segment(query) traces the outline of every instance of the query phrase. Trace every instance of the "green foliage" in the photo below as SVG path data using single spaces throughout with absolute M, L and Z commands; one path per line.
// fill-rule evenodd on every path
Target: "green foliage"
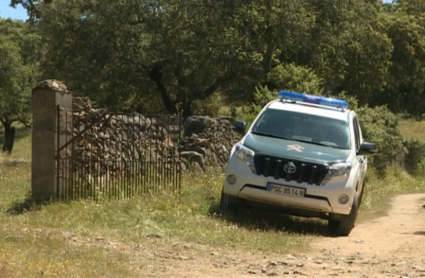
M 279 64 L 270 71 L 267 76 L 268 84 L 275 89 L 271 89 L 266 85 L 257 85 L 252 96 L 252 102 L 243 107 L 243 118 L 249 123 L 251 123 L 266 104 L 273 100 L 278 99 L 277 95 L 279 91 L 284 90 L 292 91 L 309 94 L 322 95 L 322 88 L 321 90 L 322 81 L 314 72 L 312 69 L 301 66 L 297 66 L 292 63 L 283 65 Z
M 0 19 L 0 115 L 1 121 L 10 123 L 19 119 L 23 121 L 28 119 L 29 100 L 30 92 L 37 79 L 38 61 L 41 55 L 40 46 L 40 38 L 32 32 L 27 24 L 10 20 Z
M 258 85 L 267 86 L 271 91 L 285 89 L 317 94 L 337 95 L 341 92 L 357 98 L 359 105 L 388 105 L 389 109 L 406 111 L 418 118 L 424 113 L 422 106 L 412 105 L 425 99 L 423 73 L 425 60 L 424 49 L 425 42 L 423 5 L 419 1 L 403 0 L 394 5 L 383 5 L 377 1 L 290 0 L 258 1 L 200 1 L 120 1 L 10 0 L 12 5 L 21 4 L 37 19 L 33 24 L 43 37 L 46 50 L 43 61 L 43 77 L 61 79 L 77 94 L 88 95 L 100 105 L 111 109 L 177 113 L 176 104 L 180 106 L 186 116 L 199 110 L 200 103 L 219 91 L 228 102 L 241 106 L 253 101 L 253 93 Z
M 273 87 L 280 91 L 281 90 L 286 90 L 305 93 L 306 94 L 317 95 L 321 95 L 323 94 L 322 90 L 323 80 L 318 77 L 315 73 L 313 69 L 306 67 L 301 66 L 297 66 L 293 63 L 288 64 L 280 64 L 273 68 L 268 74 L 267 79 L 268 83 L 273 84 Z
M 360 106 L 359 116 L 365 123 L 365 135 L 372 141 L 377 141 L 382 152 L 371 160 L 380 172 L 384 172 L 387 164 L 402 162 L 401 139 L 391 113 L 403 112 L 420 120 L 425 112 L 425 89 L 425 11 L 423 1 L 405 0 L 383 5 L 380 1 L 324 0 L 223 1 L 191 0 L 187 1 L 165 0 L 157 1 L 101 0 L 10 0 L 12 5 L 22 4 L 32 16 L 32 28 L 21 32 L 26 39 L 0 39 L 1 67 L 9 69 L 0 71 L 0 89 L 7 93 L 1 95 L 0 110 L 21 113 L 24 101 L 28 92 L 26 83 L 33 85 L 38 78 L 36 69 L 41 59 L 43 77 L 61 79 L 76 94 L 87 95 L 100 105 L 112 110 L 138 111 L 144 113 L 182 113 L 184 117 L 194 114 L 218 115 L 223 107 L 250 123 L 265 104 L 274 99 L 278 90 L 289 90 L 310 94 L 332 96 L 346 99 L 354 111 Z M 43 39 L 43 56 L 37 46 L 41 35 Z
M 357 109 L 357 114 L 359 118 L 359 122 L 362 128 L 364 140 L 376 143 L 379 153 L 374 156 L 370 157 L 370 162 L 371 168 L 376 170 L 377 174 L 383 175 L 389 166 L 398 165 L 403 165 L 405 155 L 403 147 L 403 138 L 398 127 L 398 119 L 396 115 L 392 113 L 386 106 L 380 106 L 372 108 L 366 106 Z
M 336 98 L 339 99 L 346 100 L 349 105 L 349 109 L 352 110 L 357 111 L 358 107 L 359 107 L 358 103 L 358 99 L 354 96 L 348 95 L 344 92 L 346 91 L 343 91 L 339 93 Z
M 405 163 L 406 168 L 410 173 L 418 176 L 422 176 L 425 175 L 425 141 L 424 141 L 417 139 L 410 139 L 405 142 L 405 148 L 406 148 L 408 152 L 406 156 Z
M 392 49 L 391 42 L 383 31 L 384 25 L 381 21 L 378 6 L 372 3 L 364 1 L 353 2 L 348 0 L 337 1 L 329 0 L 316 0 L 310 2 L 317 20 L 305 55 L 309 58 L 306 63 L 316 71 L 318 75 L 325 80 L 325 92 L 332 94 L 336 94 L 343 90 L 350 95 L 356 95 L 362 104 L 367 103 L 368 98 L 373 91 L 381 87 L 386 79 L 386 72 L 391 65 L 389 61 Z
M 203 100 L 195 100 L 192 104 L 192 111 L 194 115 L 206 115 L 211 117 L 215 117 L 219 115 L 220 113 L 220 109 L 224 106 L 226 105 L 226 100 L 220 92 L 216 92 L 207 98 Z

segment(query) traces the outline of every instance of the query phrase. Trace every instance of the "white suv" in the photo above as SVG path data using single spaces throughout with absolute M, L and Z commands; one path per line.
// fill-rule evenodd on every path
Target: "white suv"
M 246 133 L 246 122 L 238 121 L 234 123 L 234 128 L 246 135 L 232 149 L 225 173 L 221 199 L 221 207 L 223 211 L 236 211 L 244 205 L 258 206 L 266 208 L 276 208 L 292 215 L 328 219 L 330 233 L 335 235 L 348 236 L 353 228 L 362 196 L 367 168 L 367 156 L 376 153 L 375 143 L 364 142 L 360 126 L 355 112 L 348 109 L 347 101 L 284 91 L 278 93 L 279 98 L 267 104 L 258 115 Z

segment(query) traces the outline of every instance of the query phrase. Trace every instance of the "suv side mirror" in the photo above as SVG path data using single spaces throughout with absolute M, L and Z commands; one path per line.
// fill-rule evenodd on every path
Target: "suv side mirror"
M 363 142 L 360 146 L 359 150 L 357 151 L 357 155 L 364 155 L 366 156 L 375 154 L 377 151 L 376 144 L 374 143 L 367 142 Z
M 242 134 L 243 136 L 246 132 L 246 122 L 242 121 L 235 121 L 233 124 L 233 129 L 238 132 Z

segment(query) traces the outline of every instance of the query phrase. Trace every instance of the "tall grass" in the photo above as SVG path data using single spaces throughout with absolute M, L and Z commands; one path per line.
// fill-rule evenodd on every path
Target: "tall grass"
M 425 121 L 419 121 L 402 119 L 399 126 L 404 138 L 409 139 L 420 139 L 425 141 Z

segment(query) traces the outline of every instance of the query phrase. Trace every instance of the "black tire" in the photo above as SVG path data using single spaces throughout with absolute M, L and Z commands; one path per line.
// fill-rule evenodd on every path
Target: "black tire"
M 222 191 L 221 193 L 220 206 L 221 211 L 224 215 L 224 213 L 229 213 L 236 214 L 239 212 L 240 206 L 240 199 L 236 197 L 226 194 Z
M 359 205 L 358 199 L 356 198 L 353 203 L 350 214 L 348 215 L 341 215 L 341 218 L 338 220 L 328 220 L 328 228 L 331 235 L 338 236 L 348 236 L 351 232 L 355 225 L 355 222 L 357 217 Z
M 358 209 L 359 209 L 363 199 L 363 194 L 365 189 L 366 183 L 365 179 L 363 182 L 363 184 L 360 195 L 358 201 Z

